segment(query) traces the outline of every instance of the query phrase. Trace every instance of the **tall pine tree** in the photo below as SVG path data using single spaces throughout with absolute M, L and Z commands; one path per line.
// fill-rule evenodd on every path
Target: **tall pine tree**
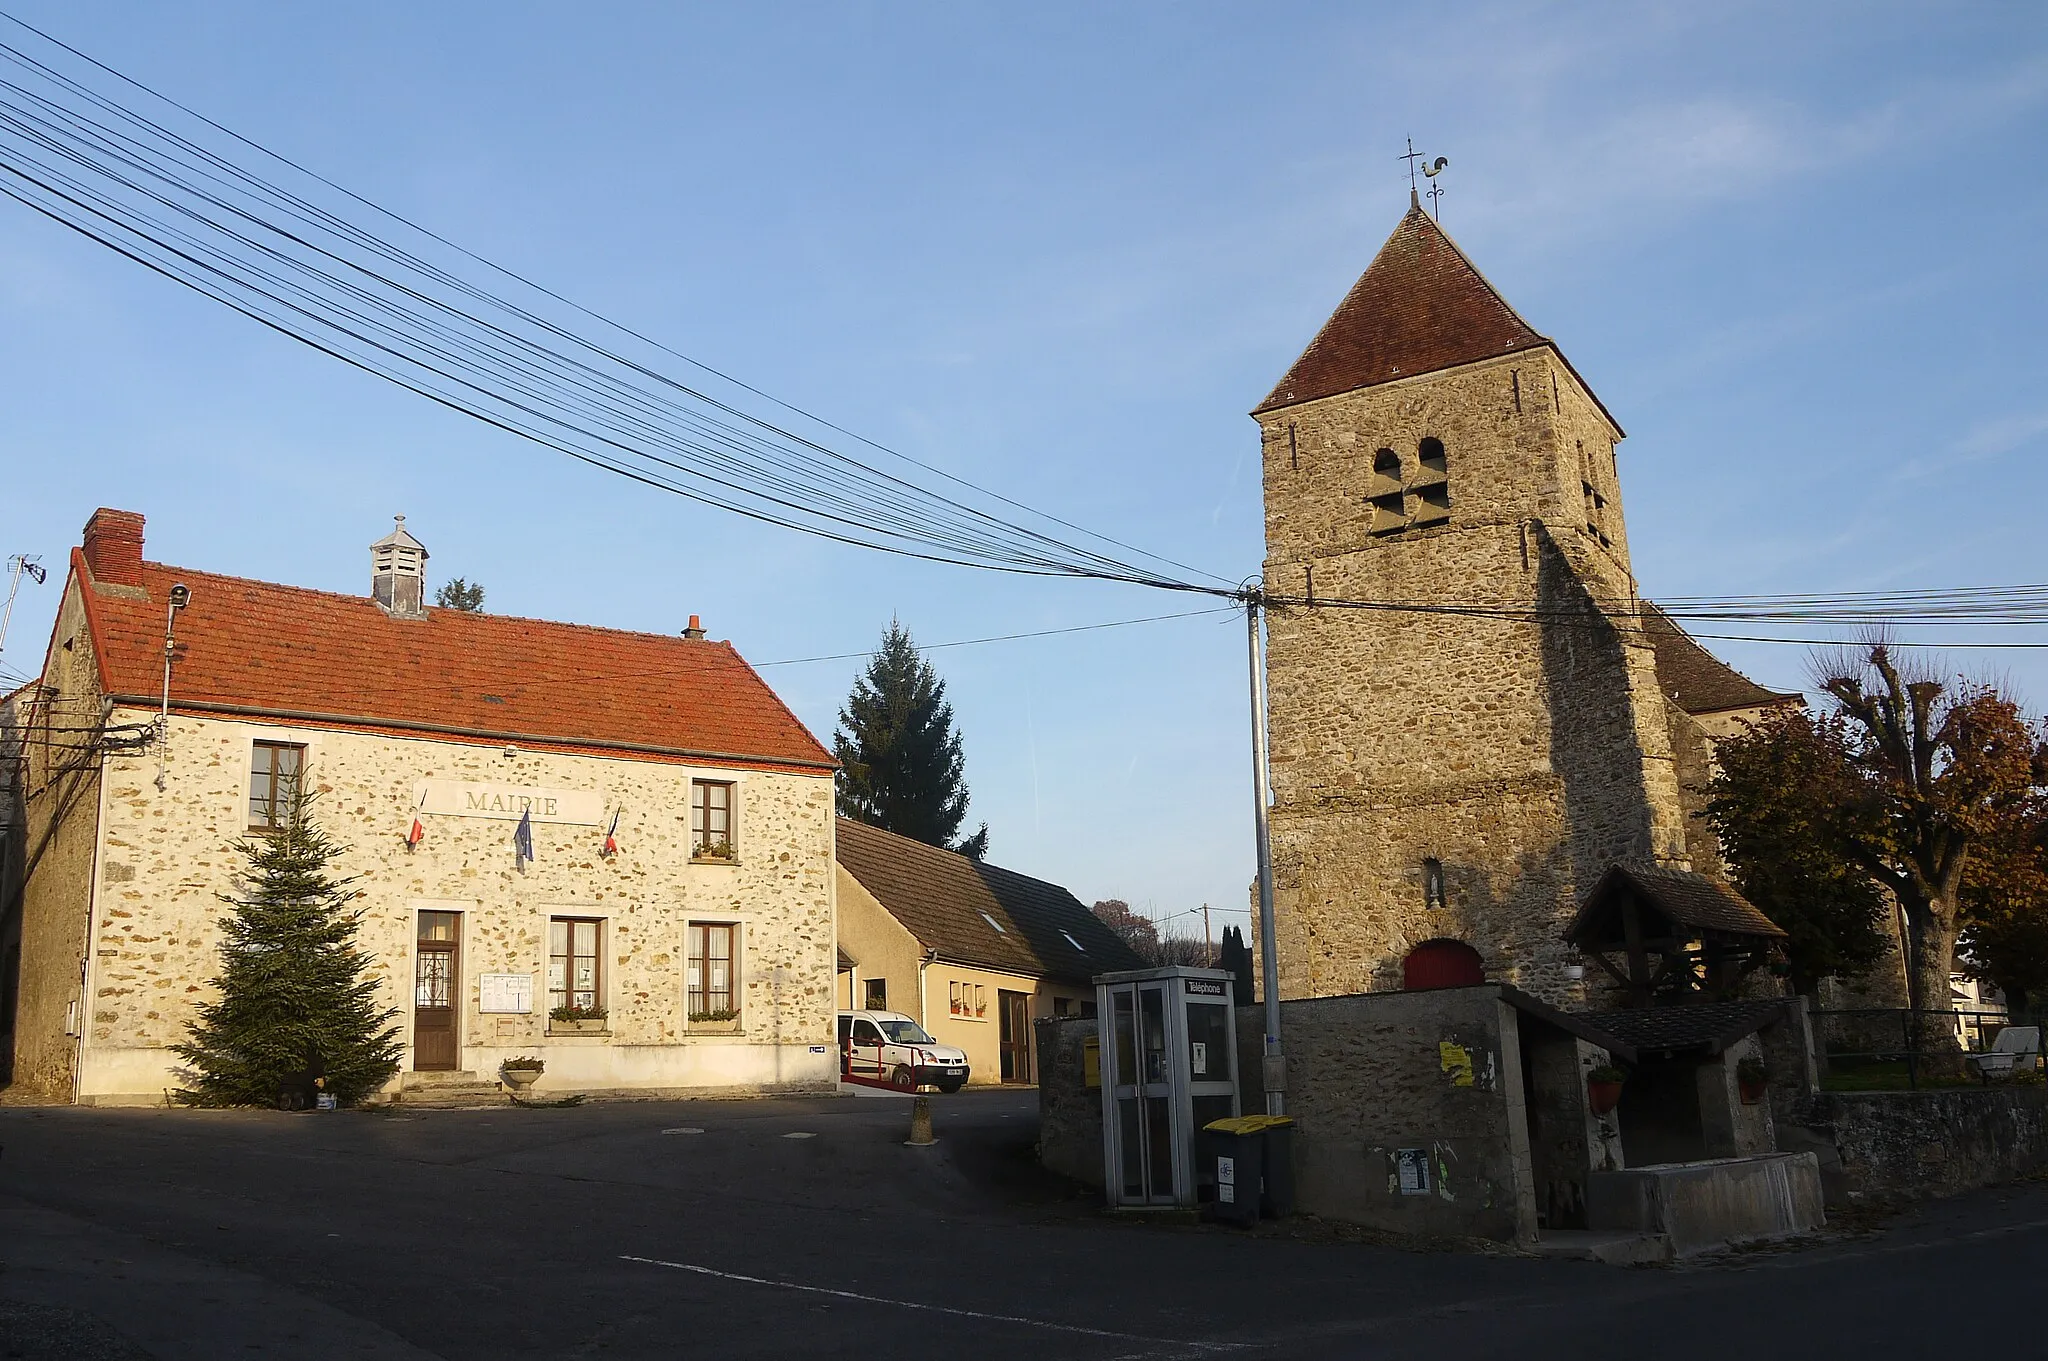
M 239 895 L 220 895 L 235 910 L 223 920 L 218 1000 L 201 1005 L 190 1043 L 172 1047 L 190 1065 L 192 1085 L 178 1093 L 186 1102 L 205 1106 L 289 1105 L 318 1079 L 345 1106 L 377 1090 L 397 1070 L 400 1051 L 394 1010 L 376 1007 L 377 982 L 366 975 L 374 961 L 355 944 L 360 913 L 351 909 L 353 878 L 333 878 L 328 866 L 345 849 L 330 842 L 311 817 L 311 797 L 302 778 L 294 792 L 286 822 L 272 834 L 239 841 L 235 849 L 247 859 Z
M 840 815 L 981 859 L 988 845 L 988 827 L 954 843 L 971 798 L 964 781 L 964 756 L 943 681 L 917 651 L 909 633 L 894 620 L 866 669 L 856 680 L 835 732 L 835 752 L 842 766 L 836 799 Z

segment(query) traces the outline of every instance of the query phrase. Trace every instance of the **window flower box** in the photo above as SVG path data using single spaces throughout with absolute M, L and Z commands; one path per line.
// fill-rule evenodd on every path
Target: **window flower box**
M 699 841 L 692 852 L 692 863 L 732 865 L 737 863 L 737 855 L 736 850 L 730 840 L 721 839 L 713 841 Z
M 600 1035 L 608 1033 L 608 1014 L 601 1006 L 557 1006 L 549 1012 L 548 1031 L 549 1035 Z
M 690 1012 L 687 1019 L 689 1033 L 723 1034 L 738 1033 L 742 1027 L 737 1009 L 721 1009 L 719 1010 Z

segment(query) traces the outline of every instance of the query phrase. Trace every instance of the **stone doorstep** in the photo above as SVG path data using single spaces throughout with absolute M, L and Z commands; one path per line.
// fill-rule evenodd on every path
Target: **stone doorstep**
M 1661 1233 L 1644 1233 L 1627 1230 L 1543 1230 L 1532 1250 L 1539 1256 L 1561 1259 L 1593 1261 L 1616 1266 L 1660 1265 L 1672 1262 L 1676 1256 L 1669 1236 Z

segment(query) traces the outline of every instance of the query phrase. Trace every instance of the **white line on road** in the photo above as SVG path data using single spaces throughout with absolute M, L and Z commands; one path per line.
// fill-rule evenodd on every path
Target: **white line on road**
M 761 1285 L 869 1303 L 1102 1338 L 1192 1349 L 1206 1353 L 1242 1350 L 1243 1344 L 1204 1342 L 1148 1336 L 1016 1316 L 998 1314 L 870 1295 L 844 1290 L 795 1283 L 717 1270 L 703 1266 L 621 1254 L 620 1260 L 678 1270 L 731 1281 Z

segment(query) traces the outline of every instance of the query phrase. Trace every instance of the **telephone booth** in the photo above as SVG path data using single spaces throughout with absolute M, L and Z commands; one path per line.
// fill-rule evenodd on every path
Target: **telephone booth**
M 1105 1186 L 1111 1206 L 1195 1206 L 1214 1197 L 1214 1161 L 1197 1159 L 1198 1132 L 1211 1121 L 1239 1114 L 1232 976 L 1228 971 L 1172 966 L 1104 975 L 1096 979 L 1103 1110 Z

